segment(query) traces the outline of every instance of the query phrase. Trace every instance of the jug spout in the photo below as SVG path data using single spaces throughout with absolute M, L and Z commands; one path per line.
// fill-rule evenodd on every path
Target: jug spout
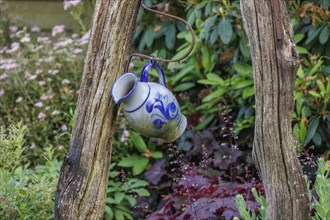
M 113 98 L 115 103 L 117 104 L 123 101 L 132 95 L 132 94 L 136 88 L 136 87 L 138 83 L 138 79 L 135 73 L 129 72 L 124 74 L 117 79 L 113 85 L 112 89 L 111 94 Z

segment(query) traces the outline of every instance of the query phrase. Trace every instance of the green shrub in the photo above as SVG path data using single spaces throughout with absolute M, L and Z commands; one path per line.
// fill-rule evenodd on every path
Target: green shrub
M 61 163 L 56 158 L 54 155 L 54 149 L 46 148 L 45 151 L 44 157 L 46 161 L 43 165 L 39 165 L 34 168 L 29 169 L 29 164 L 24 165 L 20 165 L 19 162 L 22 158 L 21 151 L 23 147 L 25 128 L 20 125 L 16 127 L 11 125 L 7 132 L 4 128 L 1 128 L 0 139 L 1 150 L 6 153 L 0 156 L 7 156 L 6 160 L 1 160 L 0 173 L 0 213 L 1 219 L 53 219 L 54 201 L 55 191 Z

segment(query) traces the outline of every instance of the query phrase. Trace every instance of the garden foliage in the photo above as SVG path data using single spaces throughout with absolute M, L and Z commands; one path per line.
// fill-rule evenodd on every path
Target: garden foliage
M 191 54 L 181 62 L 161 64 L 164 68 L 168 86 L 175 94 L 188 121 L 188 129 L 176 143 L 168 145 L 159 140 L 143 137 L 130 129 L 120 112 L 113 141 L 112 163 L 108 187 L 105 219 L 127 218 L 172 219 L 178 218 L 205 219 L 220 215 L 227 220 L 239 215 L 239 209 L 242 217 L 252 213 L 245 212 L 242 197 L 236 199 L 239 204 L 237 210 L 235 201 L 236 194 L 242 194 L 250 211 L 256 211 L 256 216 L 263 213 L 262 209 L 257 209 L 264 192 L 251 157 L 255 108 L 252 66 L 247 37 L 244 32 L 240 11 L 239 0 L 181 0 L 148 0 L 148 4 L 158 9 L 184 18 L 193 26 L 196 36 L 196 45 Z M 0 3 L 0 126 L 7 127 L 1 130 L 0 143 L 1 187 L 6 187 L 0 193 L 0 214 L 8 219 L 35 216 L 46 219 L 51 216 L 59 163 L 52 155 L 56 152 L 61 160 L 68 151 L 74 112 L 89 36 L 89 24 L 94 0 L 74 3 L 68 1 L 65 6 L 76 22 L 80 33 L 73 33 L 60 24 L 47 33 L 36 27 L 22 27 L 18 21 L 7 16 L 4 2 Z M 330 49 L 330 14 L 328 1 L 320 0 L 310 1 L 288 1 L 288 8 L 301 61 L 295 84 L 295 106 L 292 116 L 293 122 L 292 127 L 299 146 L 297 150 L 302 152 L 313 145 L 311 152 L 328 157 L 330 148 Z M 185 53 L 191 43 L 190 33 L 182 23 L 140 10 L 133 42 L 133 50 L 166 58 L 176 58 Z M 323 187 L 317 187 L 318 180 L 311 198 L 317 213 L 329 213 L 318 195 L 325 192 Z M 145 60 L 134 59 L 130 69 L 139 75 Z M 47 146 L 54 146 L 47 150 L 47 161 L 42 156 Z M 157 73 L 151 72 L 151 80 L 156 81 Z M 251 193 L 253 186 L 259 191 Z M 15 183 L 16 187 L 10 188 L 10 183 Z

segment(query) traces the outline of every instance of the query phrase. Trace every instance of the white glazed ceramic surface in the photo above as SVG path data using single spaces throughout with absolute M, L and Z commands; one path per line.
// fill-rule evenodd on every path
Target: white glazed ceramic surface
M 151 137 L 157 137 L 162 139 L 166 142 L 172 142 L 179 138 L 185 130 L 187 125 L 186 117 L 181 114 L 178 103 L 172 93 L 164 86 L 160 84 L 151 82 L 138 82 L 138 79 L 135 73 L 126 73 L 119 78 L 118 78 L 113 87 L 112 94 L 116 103 L 122 102 L 125 117 L 133 128 L 142 134 Z

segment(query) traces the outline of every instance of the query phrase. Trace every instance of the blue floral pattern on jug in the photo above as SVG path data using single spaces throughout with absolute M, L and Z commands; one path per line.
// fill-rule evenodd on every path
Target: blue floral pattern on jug
M 148 101 L 146 105 L 146 109 L 148 113 L 152 113 L 151 118 L 158 117 L 153 121 L 153 125 L 155 129 L 161 129 L 167 122 L 165 121 L 170 121 L 175 119 L 179 116 L 179 112 L 178 108 L 175 104 L 174 102 L 170 102 L 169 104 L 168 97 L 166 94 L 165 96 L 157 92 L 156 97 L 152 100 Z M 154 113 L 155 109 L 158 109 L 157 113 Z

